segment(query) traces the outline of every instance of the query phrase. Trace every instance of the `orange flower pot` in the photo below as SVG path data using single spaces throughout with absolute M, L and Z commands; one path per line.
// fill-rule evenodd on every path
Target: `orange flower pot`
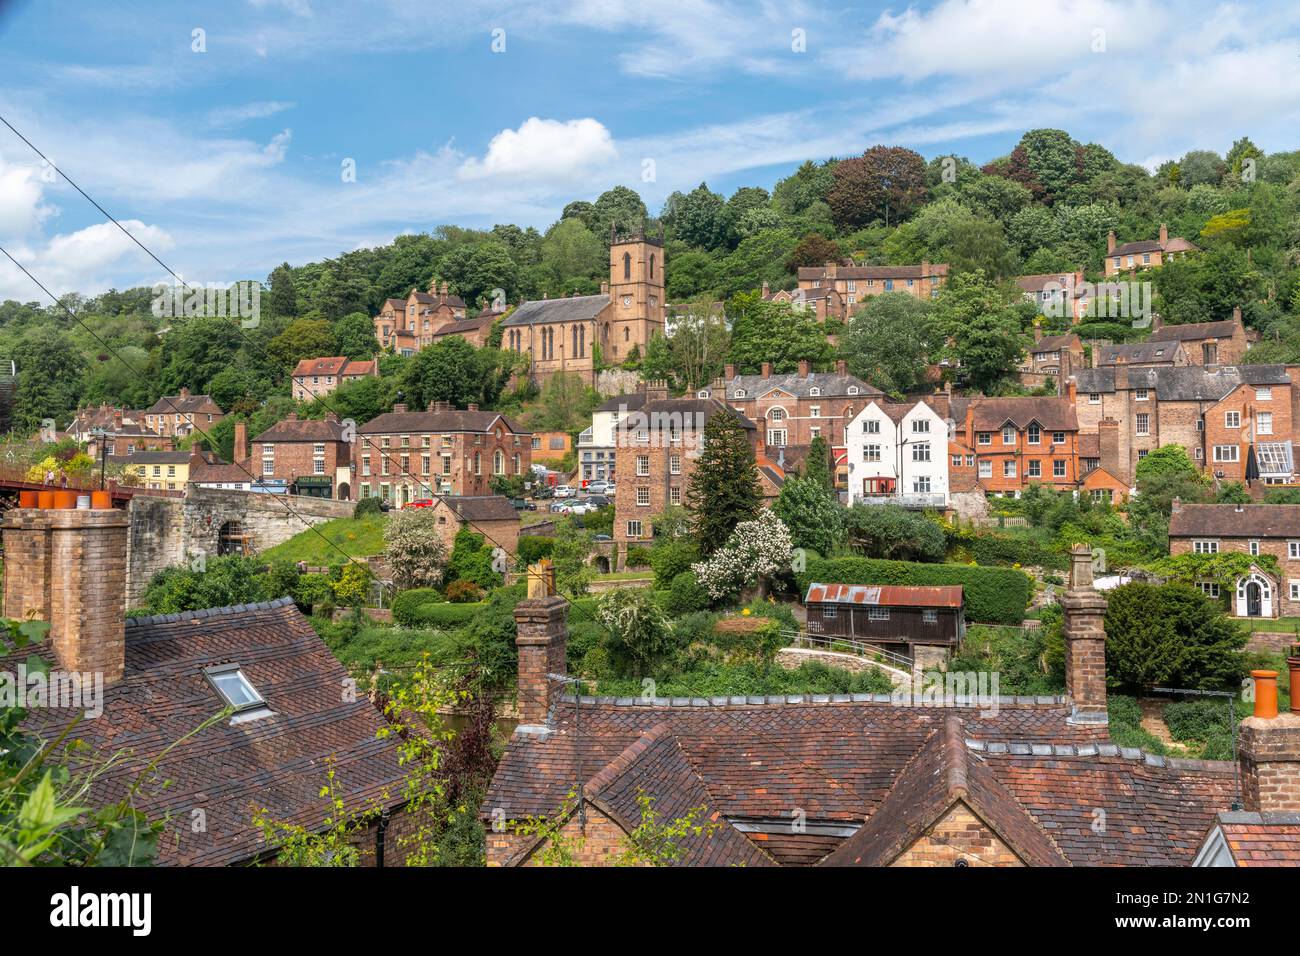
M 55 506 L 55 493 L 53 490 L 43 491 L 38 492 L 38 508 L 45 510 L 53 509 Z
M 104 510 L 112 508 L 112 502 L 111 493 L 105 490 L 96 490 L 91 492 L 91 508 L 94 510 Z
M 53 507 L 56 509 L 75 509 L 77 496 L 75 491 L 61 490 L 54 491 L 54 503 Z
M 37 491 L 19 491 L 19 506 L 22 508 L 34 508 L 38 507 L 39 497 Z

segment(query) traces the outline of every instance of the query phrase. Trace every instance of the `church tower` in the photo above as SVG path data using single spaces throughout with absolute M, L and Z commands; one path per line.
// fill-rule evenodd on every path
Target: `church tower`
M 610 262 L 610 308 L 602 322 L 600 333 L 604 360 L 612 364 L 623 363 L 634 350 L 643 356 L 652 335 L 663 334 L 665 320 L 664 295 L 663 238 L 647 236 L 644 230 L 628 235 L 618 235 L 611 225 Z

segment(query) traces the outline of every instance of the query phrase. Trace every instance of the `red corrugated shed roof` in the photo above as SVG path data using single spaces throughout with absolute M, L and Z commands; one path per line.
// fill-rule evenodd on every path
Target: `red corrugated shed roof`
M 821 602 L 900 607 L 937 607 L 960 608 L 963 603 L 963 588 L 959 586 L 908 586 L 829 584 L 811 583 L 804 603 Z

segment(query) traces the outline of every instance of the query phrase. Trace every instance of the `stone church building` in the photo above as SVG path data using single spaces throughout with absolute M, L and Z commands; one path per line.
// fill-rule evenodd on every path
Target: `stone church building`
M 609 282 L 603 283 L 601 294 L 523 302 L 504 322 L 501 348 L 530 355 L 530 377 L 537 385 L 556 372 L 576 374 L 589 384 L 594 384 L 597 364 L 616 365 L 644 352 L 652 336 L 663 333 L 665 321 L 663 251 L 662 237 L 647 236 L 644 230 L 621 237 L 611 230 Z

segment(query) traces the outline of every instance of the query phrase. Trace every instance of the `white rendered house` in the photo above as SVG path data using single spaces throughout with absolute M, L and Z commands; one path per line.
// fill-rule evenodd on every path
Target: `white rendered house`
M 947 422 L 923 401 L 907 404 L 881 402 L 872 400 L 856 415 L 847 428 L 848 504 L 860 501 L 870 504 L 897 504 L 907 507 L 944 509 L 949 503 L 948 447 L 949 433 Z

